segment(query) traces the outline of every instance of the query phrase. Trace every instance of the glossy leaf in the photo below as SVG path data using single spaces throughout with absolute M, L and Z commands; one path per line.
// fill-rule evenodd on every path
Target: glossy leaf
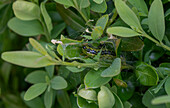
M 92 0 L 98 4 L 100 4 L 105 0 Z
M 122 20 L 132 28 L 138 31 L 138 30 L 141 31 L 142 29 L 141 25 L 140 24 L 139 20 L 135 14 L 126 4 L 124 4 L 126 3 L 121 0 L 115 0 L 115 6 L 118 12 L 118 13 Z
M 101 73 L 102 73 L 104 69 L 99 69 L 98 71 L 92 70 L 87 73 L 84 79 L 85 86 L 88 88 L 97 88 L 107 83 L 111 80 L 111 77 L 101 77 Z
M 98 27 L 96 26 L 101 26 L 104 31 L 105 29 L 105 28 L 108 22 L 109 18 L 108 14 L 107 14 L 105 15 L 104 15 L 98 19 L 95 26 Z
M 86 8 L 91 5 L 90 4 L 89 0 L 79 0 L 81 1 L 80 4 L 80 9 L 82 8 Z
M 134 37 L 130 38 L 122 38 L 121 45 L 121 50 L 124 51 L 138 51 L 143 49 L 144 45 L 143 41 L 138 37 Z
M 14 51 L 12 52 L 5 52 L 1 55 L 2 59 L 8 62 L 18 65 L 26 67 L 36 68 L 41 67 L 52 65 L 56 64 L 55 63 L 55 62 L 48 59 L 47 57 L 35 52 L 29 51 Z
M 40 8 L 38 7 L 39 6 L 31 2 L 23 1 L 15 1 L 13 4 L 13 8 L 15 16 L 20 19 L 23 20 L 30 20 L 39 19 L 40 17 Z
M 100 89 L 101 89 L 98 94 L 98 100 L 99 108 L 112 108 L 113 107 L 115 103 L 115 99 L 113 94 L 112 93 L 107 87 L 103 86 L 101 86 Z
M 31 100 L 40 95 L 46 90 L 47 86 L 47 84 L 45 83 L 38 83 L 33 85 L 26 91 L 26 92 L 24 96 L 24 100 L 28 100 L 27 101 Z
M 130 37 L 139 36 L 140 34 L 133 30 L 125 27 L 111 27 L 107 29 L 107 33 L 116 35 L 122 37 Z
M 118 58 L 114 59 L 114 60 L 111 65 L 111 66 L 104 70 L 101 74 L 102 77 L 112 77 L 117 75 L 120 74 L 121 69 L 120 71 L 121 67 L 121 59 L 119 58 Z
M 53 29 L 52 22 L 50 16 L 49 16 L 45 7 L 45 2 L 42 2 L 40 7 L 41 11 L 42 14 L 47 28 L 49 33 L 51 34 L 51 30 Z
M 84 88 L 78 91 L 78 95 L 85 99 L 90 100 L 97 100 L 96 90 L 95 92 L 95 90 L 85 89 Z
M 136 75 L 139 81 L 142 85 L 148 86 L 152 86 L 157 84 L 159 79 L 157 74 L 155 68 L 154 68 L 151 66 L 143 62 L 139 62 L 136 67 L 135 72 Z
M 163 38 L 165 34 L 165 26 L 164 13 L 163 6 L 161 0 L 154 0 L 154 1 L 151 6 L 149 12 L 148 18 L 149 28 L 154 36 L 154 37 L 160 41 L 162 41 Z
M 66 68 L 72 72 L 77 73 L 77 72 L 81 72 L 86 69 L 84 68 L 80 68 L 68 66 Z
M 99 39 L 103 33 L 103 30 L 101 26 L 96 26 L 98 27 L 95 27 L 91 35 L 93 40 Z
M 47 51 L 45 50 L 41 44 L 34 39 L 33 38 L 29 38 L 29 41 L 32 46 L 39 52 L 44 55 L 48 55 Z
M 41 83 L 45 83 L 46 82 L 45 77 L 46 79 L 47 73 L 45 71 L 41 70 L 36 70 L 38 71 L 34 71 L 27 75 L 27 78 L 26 76 L 25 81 L 31 83 L 32 84 Z
M 89 103 L 84 99 L 79 96 L 77 98 L 77 103 L 79 108 L 98 108 L 98 106 L 94 103 Z
M 63 89 L 67 87 L 67 83 L 65 79 L 63 77 L 59 76 L 55 76 L 51 81 L 51 87 L 56 90 L 58 90 Z
M 9 19 L 8 26 L 9 28 L 18 34 L 24 36 L 36 36 L 44 33 L 42 26 L 38 20 L 24 21 L 19 19 L 15 17 L 13 18 L 10 20 Z
M 165 83 L 165 90 L 168 95 L 170 95 L 170 77 L 168 77 Z

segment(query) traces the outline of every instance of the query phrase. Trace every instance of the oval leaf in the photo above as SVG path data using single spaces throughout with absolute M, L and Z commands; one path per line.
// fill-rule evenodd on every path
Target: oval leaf
M 138 30 L 142 30 L 142 28 L 140 24 L 139 20 L 135 14 L 126 4 L 124 4 L 126 3 L 121 0 L 115 0 L 115 4 L 116 10 L 117 10 L 119 15 L 123 21 L 131 27 L 137 29 Z
M 96 26 L 101 26 L 103 30 L 104 30 L 108 22 L 109 18 L 108 14 L 104 15 L 98 19 L 95 26 L 98 27 Z
M 89 71 L 86 75 L 84 79 L 85 86 L 88 88 L 97 88 L 109 82 L 112 78 L 110 77 L 101 77 L 101 73 L 102 73 L 104 69 L 101 69 L 97 71 L 93 70 Z
M 91 35 L 93 40 L 99 39 L 103 33 L 103 30 L 101 26 L 96 26 L 98 27 L 95 27 Z
M 117 75 L 120 74 L 121 64 L 121 59 L 120 58 L 116 58 L 112 63 L 111 66 L 104 70 L 101 74 L 102 77 L 112 77 Z
M 140 34 L 133 30 L 125 27 L 111 27 L 107 29 L 107 33 L 112 34 L 123 37 L 132 37 L 140 35 Z
M 162 41 L 163 38 L 165 33 L 165 28 L 164 13 L 163 6 L 161 0 L 154 0 L 150 8 L 149 15 L 148 13 L 149 28 L 154 36 L 154 37 L 160 41 Z
M 170 77 L 168 77 L 165 83 L 165 90 L 168 95 L 170 95 Z
M 147 86 L 152 86 L 157 84 L 159 79 L 157 74 L 155 68 L 154 68 L 151 66 L 143 62 L 139 62 L 136 67 L 135 73 L 141 84 Z
M 40 95 L 46 90 L 47 86 L 47 84 L 45 83 L 37 83 L 39 84 L 35 84 L 29 88 L 26 92 L 24 96 L 24 100 L 28 100 L 27 101 L 31 100 Z
M 59 76 L 55 76 L 51 81 L 51 87 L 56 90 L 58 90 L 63 89 L 67 87 L 67 83 L 65 79 L 63 77 Z
M 25 81 L 31 83 L 32 84 L 41 83 L 45 83 L 46 82 L 45 78 L 47 75 L 48 74 L 44 71 L 42 70 L 38 70 L 36 71 L 31 72 L 33 73 L 28 74 L 26 78 L 25 77 Z
M 10 19 L 8 23 L 8 27 L 15 32 L 20 35 L 25 36 L 36 36 L 44 33 L 43 28 L 39 21 L 38 20 L 24 21 L 19 19 L 15 17 L 11 19 Z
M 114 105 L 115 104 L 115 100 L 114 96 L 110 90 L 106 87 L 104 86 L 99 87 L 101 88 L 101 89 L 98 94 L 98 100 L 99 108 L 112 108 Z
M 98 4 L 92 0 L 90 0 L 90 9 L 95 12 L 101 13 L 105 13 L 107 9 L 107 6 L 106 1 L 105 1 L 100 4 Z
M 30 20 L 39 19 L 40 17 L 40 10 L 38 6 L 38 5 L 35 4 L 31 2 L 23 1 L 17 1 L 13 3 L 13 7 L 14 13 L 16 17 L 22 20 Z
M 2 53 L 2 57 L 1 58 L 6 61 L 14 64 L 26 67 L 35 68 L 43 67 L 51 65 L 54 65 L 55 63 L 55 62 L 48 59 L 47 57 L 35 52 L 29 51 L 15 51 L 11 52 L 6 52 Z
M 78 91 L 78 95 L 85 99 L 90 100 L 96 100 L 97 98 L 96 91 L 95 90 L 85 89 L 84 88 Z

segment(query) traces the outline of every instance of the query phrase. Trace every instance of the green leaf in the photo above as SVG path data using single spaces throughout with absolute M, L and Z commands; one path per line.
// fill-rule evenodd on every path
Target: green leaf
M 52 107 L 53 99 L 53 90 L 48 91 L 47 89 L 44 96 L 44 103 L 46 108 L 51 108 Z
M 108 22 L 109 18 L 108 14 L 104 15 L 98 19 L 95 26 L 98 27 L 96 26 L 101 26 L 103 30 L 104 30 Z
M 33 99 L 40 95 L 46 90 L 47 86 L 47 84 L 45 83 L 39 83 L 32 85 L 26 92 L 24 96 L 24 100 L 28 101 Z
M 96 26 L 98 27 L 95 27 L 91 35 L 93 40 L 99 39 L 103 33 L 103 30 L 101 26 Z
M 117 94 L 118 93 L 116 93 L 112 91 L 113 94 L 115 98 L 115 105 L 113 105 L 117 108 L 124 108 L 124 106 L 121 100 Z
M 133 29 L 138 30 L 136 31 L 141 31 L 142 29 L 141 25 L 140 24 L 139 20 L 135 14 L 126 4 L 124 4 L 126 3 L 121 0 L 115 0 L 115 6 L 118 13 L 122 20 L 127 24 Z
M 73 6 L 74 8 L 74 5 L 72 1 L 73 0 L 54 0 L 55 2 L 65 5 L 69 6 Z
M 101 77 L 101 73 L 102 73 L 104 69 L 102 68 L 97 71 L 93 70 L 92 70 L 87 73 L 84 79 L 84 82 L 87 88 L 97 88 L 109 82 L 112 78 L 110 77 Z
M 143 41 L 138 37 L 133 37 L 131 38 L 122 38 L 121 45 L 121 51 L 138 51 L 143 49 L 144 45 Z
M 153 89 L 155 94 L 159 92 L 159 90 L 164 86 L 162 85 L 166 82 L 168 77 L 165 77 L 157 86 L 157 87 Z M 166 88 L 166 87 L 165 86 L 165 88 Z
M 37 97 L 29 101 L 24 100 L 24 98 L 25 92 L 22 92 L 21 95 L 21 97 L 26 105 L 30 108 L 45 108 L 44 105 L 44 104 L 41 98 L 39 97 Z
M 101 86 L 100 89 L 101 89 L 98 94 L 98 100 L 99 108 L 112 108 L 113 107 L 115 103 L 115 99 L 113 94 L 112 93 L 107 87 L 103 86 Z
M 104 1 L 100 4 L 95 3 L 93 0 L 89 0 L 91 5 L 90 4 L 90 9 L 95 12 L 100 13 L 105 13 L 107 9 L 107 6 L 106 1 Z
M 48 55 L 47 51 L 43 48 L 43 46 L 34 39 L 33 38 L 29 38 L 29 41 L 32 46 L 39 52 L 44 55 Z
M 154 68 L 151 66 L 143 62 L 138 62 L 137 67 L 136 65 L 135 73 L 138 79 L 142 85 L 149 86 L 157 85 L 159 79 L 157 74 L 155 68 Z
M 80 4 L 80 9 L 82 8 L 86 8 L 91 5 L 90 4 L 89 0 L 79 0 L 81 1 Z
M 97 98 L 96 91 L 94 90 L 86 89 L 84 88 L 78 91 L 78 95 L 85 99 L 90 100 L 97 100 Z
M 48 59 L 47 57 L 35 52 L 29 51 L 14 51 L 10 52 L 6 52 L 2 53 L 1 58 L 6 61 L 14 64 L 26 67 L 35 68 L 37 68 L 47 66 L 56 64 L 55 62 Z
M 64 23 L 60 23 L 62 24 L 58 24 L 55 26 L 54 27 L 51 34 L 51 38 L 53 39 L 59 36 L 59 33 L 60 35 L 62 31 L 66 28 L 66 24 Z
M 165 28 L 164 13 L 163 6 L 161 0 L 154 0 L 154 1 L 151 6 L 149 11 L 148 18 L 149 28 L 154 36 L 154 37 L 160 41 L 162 41 L 163 38 L 165 34 Z
M 19 19 L 15 17 L 13 18 L 10 20 L 9 19 L 8 26 L 8 27 L 18 34 L 24 36 L 36 36 L 44 33 L 42 26 L 38 20 L 24 21 Z
M 170 95 L 167 95 L 163 96 L 157 97 L 152 100 L 152 104 L 157 104 L 170 103 Z
M 98 106 L 94 103 L 90 103 L 81 97 L 79 95 L 77 98 L 77 104 L 79 108 L 98 108 Z
M 58 90 L 63 89 L 67 87 L 67 83 L 65 79 L 63 77 L 59 76 L 55 76 L 51 81 L 51 87 L 56 90 Z
M 129 2 L 141 12 L 146 16 L 148 15 L 148 9 L 146 4 L 144 0 L 134 0 L 136 1 L 132 0 L 128 0 L 128 2 Z
M 107 29 L 107 33 L 116 35 L 122 37 L 132 37 L 140 35 L 140 34 L 133 30 L 125 27 L 111 27 Z
M 73 29 L 77 31 L 84 32 L 85 28 L 85 23 L 82 19 L 81 17 L 80 17 L 76 14 L 70 10 L 69 9 L 65 9 L 62 5 L 58 4 L 57 3 L 56 9 L 57 7 L 57 10 L 63 19 L 65 23 Z
M 92 0 L 98 4 L 100 4 L 105 0 Z
M 84 68 L 80 68 L 69 66 L 65 67 L 72 72 L 77 73 L 77 72 L 81 72 L 86 69 Z
M 169 76 L 165 83 L 165 90 L 168 95 L 170 95 L 170 78 Z
M 57 96 L 57 100 L 61 107 L 64 108 L 72 108 L 71 105 L 71 104 L 68 93 L 66 91 L 62 90 L 57 90 L 56 94 Z
M 50 76 L 51 79 L 54 75 L 54 70 L 55 72 L 54 68 L 55 70 L 55 65 L 50 65 L 52 66 L 46 66 L 45 69 L 47 73 L 48 71 L 48 75 Z
M 47 12 L 46 7 L 45 9 L 45 4 L 46 3 L 42 2 L 40 7 L 41 11 L 42 14 L 46 25 L 49 33 L 51 33 L 51 31 L 53 28 L 51 19 Z
M 114 60 L 111 65 L 111 66 L 104 70 L 101 74 L 102 77 L 112 77 L 117 75 L 120 74 L 121 70 L 120 71 L 121 67 L 121 59 L 119 58 L 118 58 L 114 59 Z
M 30 20 L 39 19 L 40 17 L 40 10 L 38 6 L 38 5 L 35 4 L 31 2 L 23 1 L 15 1 L 13 4 L 13 8 L 15 16 L 20 19 L 23 20 Z
M 32 84 L 41 83 L 45 83 L 46 82 L 45 78 L 47 75 L 47 73 L 45 71 L 41 70 L 38 70 L 34 71 L 27 75 L 27 78 L 26 76 L 25 81 L 31 83 Z

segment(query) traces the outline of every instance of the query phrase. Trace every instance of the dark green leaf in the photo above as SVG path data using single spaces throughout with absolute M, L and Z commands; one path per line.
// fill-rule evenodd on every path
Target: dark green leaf
M 168 95 L 170 95 L 170 78 L 169 76 L 165 83 L 165 90 Z
M 106 1 L 104 1 L 100 4 L 95 3 L 93 0 L 89 0 L 91 5 L 90 4 L 90 9 L 95 12 L 102 13 L 106 12 L 107 8 L 107 6 Z

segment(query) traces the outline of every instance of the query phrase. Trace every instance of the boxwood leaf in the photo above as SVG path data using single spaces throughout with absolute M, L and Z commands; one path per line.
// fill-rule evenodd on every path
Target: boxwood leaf
M 27 101 L 31 100 L 40 95 L 46 90 L 47 86 L 47 84 L 45 83 L 38 83 L 33 85 L 26 91 L 26 92 L 24 96 L 24 100 L 28 100 Z
M 152 86 L 157 84 L 159 79 L 157 74 L 155 68 L 151 66 L 146 63 L 142 62 L 138 62 L 135 70 L 135 73 L 141 84 L 147 86 Z
M 98 4 L 100 4 L 105 0 L 92 0 Z
M 46 25 L 49 33 L 51 33 L 52 28 L 53 30 L 52 21 L 50 17 L 47 12 L 46 8 L 45 7 L 45 2 L 42 2 L 40 7 L 41 11 L 42 14 Z
M 67 83 L 65 79 L 63 77 L 59 76 L 55 76 L 51 81 L 51 87 L 56 90 L 58 90 L 63 89 L 67 87 Z
M 118 13 L 122 20 L 131 27 L 136 29 L 137 30 L 142 30 L 142 28 L 140 24 L 139 20 L 133 11 L 126 5 L 124 1 L 120 0 L 115 0 L 115 6 Z
M 37 70 L 35 71 L 34 71 L 27 75 L 27 78 L 26 76 L 25 81 L 33 84 L 40 83 L 45 83 L 46 82 L 45 78 L 47 75 L 47 73 L 45 71 L 41 70 Z
M 95 90 L 87 89 L 84 88 L 78 91 L 78 95 L 85 99 L 90 100 L 97 100 L 96 90 L 95 92 Z
M 160 41 L 162 41 L 163 38 L 165 33 L 165 26 L 164 13 L 163 6 L 161 0 L 154 0 L 152 4 L 151 5 L 149 12 L 148 17 L 149 28 L 154 36 L 154 37 Z
M 103 30 L 104 30 L 108 22 L 109 18 L 108 14 L 104 15 L 98 19 L 95 26 L 101 26 Z
M 136 1 L 132 0 L 128 0 L 128 2 L 129 2 L 141 12 L 146 16 L 148 15 L 148 9 L 146 4 L 144 0 L 134 0 Z
M 112 93 L 107 87 L 103 86 L 101 86 L 100 89 L 101 89 L 98 94 L 98 100 L 99 108 L 112 108 L 113 107 L 115 103 L 115 99 L 113 94 Z
M 167 95 L 163 96 L 157 97 L 152 100 L 152 104 L 159 104 L 170 103 L 170 95 Z
M 55 2 L 65 5 L 70 6 L 74 6 L 73 1 L 71 0 L 54 0 Z
M 87 73 L 84 79 L 85 86 L 88 88 L 97 88 L 107 83 L 111 80 L 111 77 L 101 77 L 101 73 L 102 73 L 104 69 L 102 68 L 97 71 L 93 70 L 92 70 Z
M 37 20 L 24 21 L 19 19 L 15 17 L 11 19 L 10 19 L 8 23 L 8 27 L 15 32 L 20 35 L 25 36 L 36 36 L 44 33 L 43 28 L 39 21 Z
M 48 90 L 50 91 L 46 90 L 44 97 L 44 103 L 46 107 L 47 108 L 51 108 L 52 107 L 53 99 L 53 90 Z
M 21 0 L 17 1 L 16 0 L 13 4 L 13 7 L 14 13 L 16 17 L 22 20 L 30 20 L 39 19 L 40 17 L 40 10 L 39 6 L 31 2 L 23 1 L 19 1 Z
M 48 55 L 47 51 L 45 50 L 41 44 L 34 39 L 33 38 L 29 38 L 29 41 L 32 46 L 39 52 L 44 55 Z
M 81 97 L 79 95 L 77 98 L 77 104 L 79 108 L 98 108 L 98 106 L 94 103 L 90 103 Z
M 123 37 L 132 37 L 140 35 L 140 34 L 133 30 L 125 27 L 111 27 L 107 29 L 107 33 L 112 34 Z
M 93 40 L 99 39 L 103 33 L 103 30 L 101 26 L 96 26 L 98 27 L 95 27 L 91 35 Z
M 6 52 L 2 53 L 2 54 L 1 58 L 6 61 L 14 64 L 26 67 L 35 68 L 44 67 L 50 65 L 54 65 L 55 63 L 55 62 L 50 60 L 45 56 L 44 56 L 41 54 L 35 52 L 29 51 L 15 51 L 11 52 Z
M 90 0 L 90 5 L 91 3 L 90 8 L 91 10 L 95 12 L 102 13 L 106 12 L 107 8 L 107 6 L 106 1 L 104 1 L 100 4 L 98 4 L 92 0 Z
M 165 90 L 168 95 L 170 95 L 170 78 L 169 76 L 165 83 Z
M 119 58 L 118 58 L 114 59 L 114 60 L 110 66 L 111 67 L 109 67 L 102 72 L 101 75 L 103 77 L 112 77 L 117 75 L 120 74 L 121 69 L 120 71 L 121 67 L 121 59 Z
M 80 9 L 82 8 L 86 8 L 91 5 L 90 4 L 89 0 L 79 0 L 81 1 L 80 4 Z

